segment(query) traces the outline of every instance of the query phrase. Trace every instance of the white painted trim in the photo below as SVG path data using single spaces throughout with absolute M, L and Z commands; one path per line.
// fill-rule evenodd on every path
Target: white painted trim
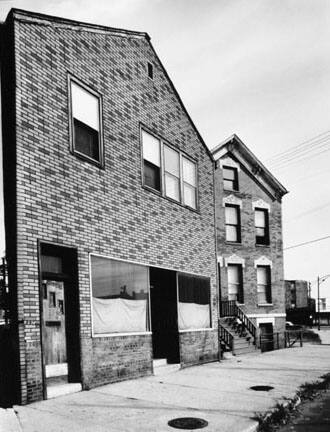
M 227 157 L 223 157 L 225 158 L 221 158 L 219 161 L 220 168 L 223 168 L 225 166 L 232 167 L 230 168 L 235 168 L 239 171 L 240 171 L 240 167 L 239 163 L 238 163 L 231 158 Z
M 261 314 L 255 313 L 253 314 L 247 314 L 247 317 L 250 318 L 265 318 L 269 317 L 280 318 L 286 317 L 286 314 L 284 313 L 279 313 L 265 314 Z
M 270 204 L 261 199 L 259 199 L 257 200 L 252 202 L 252 205 L 253 209 L 259 208 L 263 209 L 267 209 L 269 213 L 271 211 L 271 207 Z
M 228 267 L 228 264 L 237 264 L 242 265 L 243 269 L 245 266 L 245 259 L 238 256 L 239 255 L 234 254 L 230 256 L 225 258 L 224 260 L 225 262 L 225 267 Z
M 203 328 L 193 329 L 179 330 L 179 333 L 196 332 L 209 331 L 217 330 L 215 329 L 211 327 L 212 328 Z
M 231 194 L 228 196 L 223 198 L 223 206 L 224 208 L 227 204 L 232 205 L 236 205 L 242 208 L 242 200 L 238 198 L 232 194 Z
M 273 303 L 260 303 L 262 304 L 257 304 L 258 307 L 273 307 Z
M 254 267 L 256 268 L 258 266 L 270 266 L 272 269 L 272 262 L 269 258 L 265 256 L 262 256 L 255 260 L 254 261 Z
M 256 324 L 258 328 L 260 324 L 267 323 L 271 323 L 274 327 L 275 325 L 275 317 L 269 317 L 265 318 L 256 318 Z

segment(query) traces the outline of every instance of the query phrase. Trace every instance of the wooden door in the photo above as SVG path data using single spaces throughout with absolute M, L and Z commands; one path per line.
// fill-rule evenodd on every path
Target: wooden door
M 67 362 L 66 332 L 65 325 L 65 306 L 64 283 L 63 281 L 53 280 L 43 280 L 42 284 L 43 294 L 43 312 L 42 316 L 43 334 L 43 341 L 45 360 L 46 365 L 62 364 Z

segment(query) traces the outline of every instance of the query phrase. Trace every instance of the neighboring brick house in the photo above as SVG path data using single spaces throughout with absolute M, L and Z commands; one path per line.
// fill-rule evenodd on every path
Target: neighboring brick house
M 313 316 L 315 312 L 315 301 L 312 300 L 310 296 L 310 282 L 303 280 L 285 280 L 285 288 L 286 310 L 287 320 L 295 324 L 299 324 L 312 325 L 313 320 Z
M 244 312 L 256 327 L 257 331 L 256 337 L 261 333 L 267 334 L 285 331 L 285 302 L 283 268 L 282 226 L 281 203 L 281 197 L 288 192 L 264 166 L 235 134 L 227 140 L 212 150 L 216 163 L 215 180 L 216 210 L 217 250 L 219 267 L 222 316 L 228 315 L 225 307 L 228 301 L 237 302 L 240 310 Z
M 214 162 L 152 46 L 148 34 L 104 27 L 13 9 L 1 27 L 2 41 L 1 64 L 5 218 L 8 267 L 11 292 L 14 331 L 17 336 L 17 402 L 26 403 L 53 396 L 54 382 L 61 380 L 77 388 L 88 388 L 115 381 L 152 374 L 154 358 L 185 366 L 216 360 L 218 356 L 217 324 L 218 320 L 217 273 L 214 196 Z

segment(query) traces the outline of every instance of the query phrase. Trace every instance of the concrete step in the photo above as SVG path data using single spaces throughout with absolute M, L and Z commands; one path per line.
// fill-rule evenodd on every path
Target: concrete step
M 64 384 L 47 386 L 47 399 L 50 399 L 69 394 L 74 393 L 80 392 L 82 390 L 82 386 L 81 383 L 66 383 Z
M 169 374 L 177 371 L 180 370 L 181 366 L 180 364 L 167 364 L 165 365 L 154 367 L 154 375 L 157 376 L 161 376 Z
M 258 350 L 256 350 L 254 346 L 249 346 L 251 347 L 235 348 L 234 346 L 234 349 L 233 354 L 237 356 L 238 355 L 242 355 L 255 352 L 258 352 Z
M 167 365 L 167 359 L 165 358 L 161 358 L 163 359 L 154 359 L 153 362 L 153 366 L 154 368 Z

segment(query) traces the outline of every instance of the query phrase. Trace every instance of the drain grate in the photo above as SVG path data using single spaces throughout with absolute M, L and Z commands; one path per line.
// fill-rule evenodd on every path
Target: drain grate
M 255 391 L 269 391 L 273 389 L 274 389 L 274 387 L 265 385 L 255 385 L 257 386 L 253 386 L 249 388 Z
M 174 428 L 181 429 L 188 429 L 186 430 L 198 429 L 206 427 L 209 423 L 205 420 L 200 418 L 188 417 L 184 417 L 182 418 L 178 418 L 168 421 L 168 425 Z

